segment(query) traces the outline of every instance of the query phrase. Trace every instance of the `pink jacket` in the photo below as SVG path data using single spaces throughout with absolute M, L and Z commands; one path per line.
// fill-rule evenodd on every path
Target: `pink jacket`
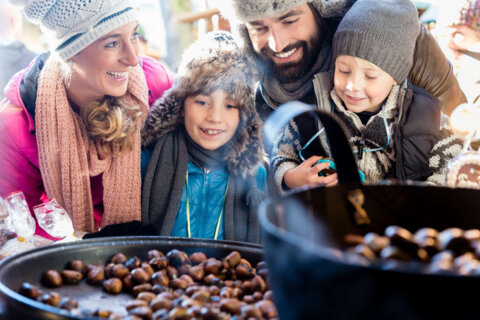
M 38 150 L 35 136 L 33 132 L 35 126 L 34 121 L 26 109 L 20 95 L 20 83 L 30 66 L 15 75 L 5 89 L 5 98 L 0 104 L 0 196 L 4 197 L 10 193 L 19 190 L 23 191 L 30 208 L 40 203 L 40 199 L 44 191 L 42 179 L 39 167 Z M 149 101 L 150 105 L 164 93 L 173 83 L 173 74 L 157 61 L 149 57 L 141 56 L 139 60 L 144 71 L 149 92 Z M 101 222 L 103 195 L 103 189 L 101 176 L 91 177 L 92 198 L 95 209 L 95 218 L 97 222 Z M 37 226 L 37 234 L 44 236 L 47 235 Z

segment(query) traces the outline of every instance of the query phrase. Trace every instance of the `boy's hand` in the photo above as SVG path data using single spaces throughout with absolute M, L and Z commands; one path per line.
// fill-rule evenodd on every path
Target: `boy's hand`
M 306 185 L 309 186 L 313 186 L 321 184 L 328 186 L 335 186 L 338 182 L 337 173 L 325 177 L 323 176 L 321 177 L 317 175 L 320 171 L 329 167 L 329 163 L 325 163 L 315 164 L 319 160 L 323 158 L 319 156 L 313 156 L 308 159 L 295 168 L 287 171 L 284 176 L 284 181 L 287 186 L 291 189 Z

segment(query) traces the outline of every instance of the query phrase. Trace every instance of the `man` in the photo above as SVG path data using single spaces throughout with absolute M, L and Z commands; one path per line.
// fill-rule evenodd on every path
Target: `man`
M 0 71 L 0 100 L 3 100 L 3 89 L 14 74 L 27 66 L 28 64 L 36 55 L 35 53 L 26 48 L 22 42 L 18 40 L 20 37 L 23 25 L 22 24 L 22 18 L 20 10 L 12 5 L 6 0 L 0 0 Z
M 239 21 L 239 32 L 245 41 L 246 53 L 254 59 L 262 73 L 262 79 L 259 84 L 256 97 L 257 109 L 264 120 L 279 104 L 294 100 L 298 100 L 308 103 L 316 103 L 316 96 L 319 92 L 312 81 L 318 72 L 326 71 L 331 68 L 331 40 L 341 18 L 355 0 L 315 0 L 311 1 L 299 0 L 230 0 L 234 16 L 226 14 L 232 22 Z M 422 87 L 439 99 L 442 110 L 448 114 L 458 105 L 466 100 L 452 71 L 452 67 L 431 35 L 423 27 L 417 40 L 414 64 L 410 72 L 409 77 L 413 84 Z M 381 50 L 381 48 L 371 48 L 375 50 Z

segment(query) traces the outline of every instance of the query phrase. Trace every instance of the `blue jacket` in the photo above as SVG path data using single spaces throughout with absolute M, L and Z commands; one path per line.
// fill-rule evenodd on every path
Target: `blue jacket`
M 221 210 L 222 215 L 218 232 L 217 239 L 224 240 L 224 213 L 222 210 L 224 206 L 225 189 L 229 178 L 229 174 L 225 168 L 207 171 L 201 169 L 189 161 L 187 169 L 188 171 L 188 188 L 190 215 L 190 229 L 192 238 L 199 238 L 214 239 L 216 228 Z M 177 237 L 188 237 L 187 226 L 187 189 L 185 185 L 183 191 L 177 216 L 175 220 L 171 235 Z M 256 182 L 259 190 L 265 191 L 266 179 L 266 170 L 263 166 L 259 166 L 257 171 Z M 151 149 L 144 148 L 142 151 L 142 178 L 151 155 Z
M 221 210 L 222 215 L 218 232 L 217 239 L 224 240 L 224 218 L 223 210 L 224 206 L 225 190 L 228 181 L 229 175 L 226 169 L 210 170 L 209 172 L 201 169 L 189 161 L 188 164 L 188 189 L 190 213 L 190 222 L 191 238 L 197 238 L 214 239 L 216 228 Z M 186 185 L 183 190 L 180 206 L 171 235 L 177 237 L 188 237 L 187 228 L 187 215 L 186 206 L 187 202 Z M 266 169 L 262 166 L 259 167 L 256 179 L 258 188 L 263 191 L 265 190 L 266 176 Z
M 191 162 L 188 162 L 188 191 L 190 214 L 190 219 L 191 237 L 198 238 L 206 238 L 213 239 L 215 234 L 216 228 L 221 210 L 222 214 L 217 239 L 224 240 L 224 225 L 223 212 L 225 193 L 229 175 L 226 169 L 211 170 L 205 169 L 202 170 Z M 188 237 L 187 228 L 187 189 L 185 185 L 183 191 L 179 210 L 175 220 L 171 236 L 184 237 Z

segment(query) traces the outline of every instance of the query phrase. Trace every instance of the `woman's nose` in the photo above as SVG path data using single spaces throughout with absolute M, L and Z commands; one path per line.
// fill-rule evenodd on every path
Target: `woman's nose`
M 134 45 L 130 43 L 125 46 L 123 55 L 122 60 L 122 62 L 128 65 L 133 67 L 137 66 L 138 62 L 137 52 L 135 47 Z

